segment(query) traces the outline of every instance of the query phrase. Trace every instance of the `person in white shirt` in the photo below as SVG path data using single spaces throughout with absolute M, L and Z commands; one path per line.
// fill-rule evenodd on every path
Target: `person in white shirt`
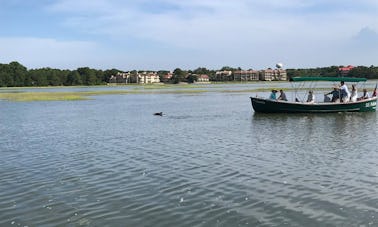
M 356 102 L 357 100 L 358 92 L 357 94 L 357 89 L 355 85 L 352 85 L 352 89 L 350 99 L 351 102 Z
M 350 93 L 347 86 L 343 80 L 342 82 L 341 80 L 340 85 L 341 101 L 344 102 L 345 102 L 349 101 L 350 97 Z
M 369 93 L 368 95 L 367 89 L 363 89 L 363 95 L 356 100 L 361 100 L 370 98 Z

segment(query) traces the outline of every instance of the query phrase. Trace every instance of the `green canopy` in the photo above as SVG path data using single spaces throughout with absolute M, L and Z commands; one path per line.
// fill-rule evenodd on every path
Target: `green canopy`
M 337 81 L 354 82 L 364 82 L 368 80 L 366 78 L 362 78 L 344 77 L 294 77 L 290 79 L 292 80 L 290 81 Z

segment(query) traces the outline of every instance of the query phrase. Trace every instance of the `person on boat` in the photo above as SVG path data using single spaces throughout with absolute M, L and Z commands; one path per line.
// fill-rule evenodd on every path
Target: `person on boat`
M 276 96 L 277 90 L 273 89 L 270 95 L 269 99 L 277 100 L 275 99 L 277 99 Z
M 280 97 L 279 95 L 278 100 L 287 101 L 288 101 L 286 95 L 282 89 L 280 91 Z
M 312 90 L 310 90 L 308 96 L 307 101 L 305 102 L 310 103 L 314 103 L 315 101 L 315 97 Z
M 357 97 L 358 95 L 356 86 L 353 84 L 352 87 L 351 95 L 350 97 L 350 101 L 353 102 L 357 101 Z
M 347 86 L 344 81 L 341 81 L 340 84 L 340 93 L 341 99 L 340 97 L 341 102 L 345 102 L 349 101 L 350 95 L 350 93 Z
M 328 97 L 327 94 L 324 94 L 324 102 L 331 102 L 331 98 Z
M 367 89 L 364 88 L 363 91 L 363 95 L 356 100 L 361 100 L 370 98 L 369 93 L 368 95 Z
M 330 92 L 325 94 L 325 95 L 329 95 L 332 94 L 331 102 L 336 102 L 340 97 L 340 92 L 338 88 L 339 87 L 334 87 L 333 91 Z

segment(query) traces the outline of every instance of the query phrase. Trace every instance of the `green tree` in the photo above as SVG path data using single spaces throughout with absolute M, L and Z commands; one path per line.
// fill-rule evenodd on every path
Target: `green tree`
M 198 80 L 198 78 L 196 74 L 189 74 L 186 79 L 188 83 L 193 83 Z
M 176 68 L 173 72 L 173 77 L 172 75 L 171 81 L 176 84 L 180 82 L 185 81 L 185 80 L 187 73 L 179 68 Z
M 110 78 L 112 75 L 116 75 L 118 72 L 122 72 L 120 70 L 116 69 L 109 69 L 111 70 L 106 70 L 103 72 L 102 81 L 108 83 L 109 83 Z
M 82 78 L 82 82 L 83 80 L 84 85 L 96 85 L 97 83 L 97 78 L 94 70 L 89 68 L 90 67 L 84 67 L 76 69 Z
M 10 86 L 17 86 L 19 87 L 24 86 L 25 78 L 25 77 L 27 73 L 27 68 L 15 61 L 13 62 L 11 62 L 8 67 L 8 73 L 12 76 L 13 80 L 13 85 Z
M 82 79 L 80 75 L 77 70 L 76 70 L 69 72 L 67 77 L 66 84 L 66 85 L 73 86 L 77 85 L 81 85 L 83 84 Z

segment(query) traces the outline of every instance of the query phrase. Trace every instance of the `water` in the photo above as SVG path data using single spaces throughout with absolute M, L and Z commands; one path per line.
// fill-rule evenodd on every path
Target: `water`
M 281 114 L 270 115 L 254 113 L 251 107 L 248 93 L 209 92 L 197 94 L 152 94 L 96 96 L 91 100 L 84 101 L 42 102 L 14 102 L 0 101 L 1 110 L 0 115 L 0 226 L 378 226 L 377 113 L 351 113 L 318 115 L 302 114 L 291 115 Z M 232 91 L 240 89 L 240 85 L 221 85 Z M 152 114 L 161 111 L 166 114 L 161 117 Z

